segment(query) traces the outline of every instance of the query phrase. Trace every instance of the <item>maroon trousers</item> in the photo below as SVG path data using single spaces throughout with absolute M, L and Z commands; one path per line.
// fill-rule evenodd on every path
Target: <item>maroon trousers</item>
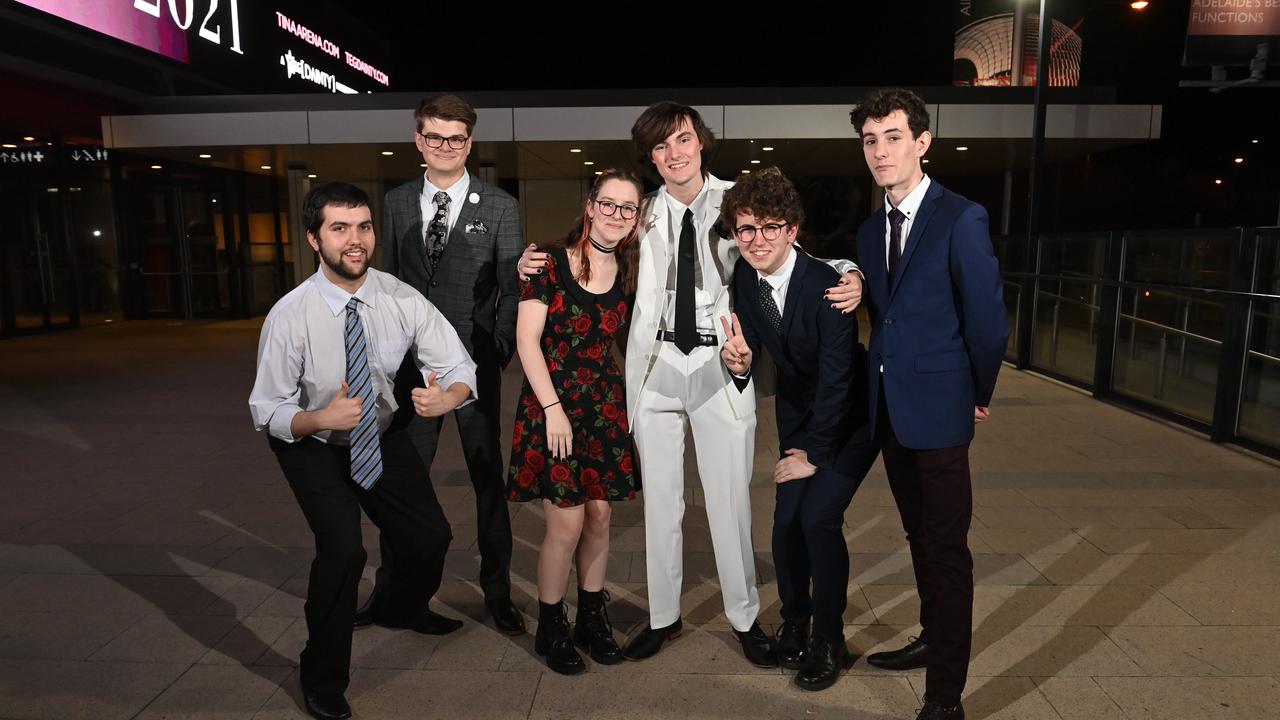
M 972 514 L 972 491 L 968 458 L 969 445 L 935 449 L 913 449 L 902 446 L 893 430 L 882 383 L 879 394 L 877 433 L 890 485 L 910 547 L 920 604 L 921 641 L 930 647 L 925 699 L 949 706 L 958 704 L 965 685 L 971 649 L 974 586 L 972 557 L 966 541 Z

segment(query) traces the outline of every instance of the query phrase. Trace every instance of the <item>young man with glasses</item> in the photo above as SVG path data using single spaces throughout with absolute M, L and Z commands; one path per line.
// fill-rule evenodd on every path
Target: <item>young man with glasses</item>
M 798 670 L 794 682 L 805 690 L 822 690 L 835 683 L 848 658 L 842 626 L 849 576 L 849 553 L 843 532 L 844 514 L 878 452 L 867 422 L 865 391 L 865 351 L 858 340 L 858 327 L 855 315 L 832 312 L 824 295 L 838 280 L 837 272 L 793 245 L 805 215 L 796 187 L 775 167 L 750 174 L 724 194 L 720 215 L 735 237 L 740 255 L 733 276 L 734 315 L 720 318 L 727 340 L 719 353 L 740 391 L 747 392 L 755 363 L 767 349 L 775 374 L 779 457 L 773 468 L 776 496 L 772 543 L 783 622 L 776 639 L 781 665 Z
M 508 634 L 524 633 L 524 620 L 510 599 L 511 525 L 506 501 L 500 435 L 500 377 L 515 351 L 515 326 L 519 290 L 515 269 L 522 242 L 518 204 L 509 194 L 466 171 L 477 112 L 464 100 L 451 94 L 424 99 L 415 111 L 415 144 L 427 166 L 423 175 L 386 193 L 383 211 L 383 268 L 413 286 L 433 303 L 452 324 L 477 365 L 478 399 L 454 413 L 476 501 L 478 542 L 481 558 L 479 580 L 489 614 L 499 629 Z M 435 455 L 443 418 L 419 418 L 403 412 L 396 421 L 408 423 L 409 434 L 428 469 Z M 395 559 L 384 541 L 375 595 L 394 571 Z M 411 381 L 397 383 L 397 399 L 409 396 L 416 373 L 402 371 L 398 377 Z M 376 622 L 368 602 L 357 617 L 357 624 Z

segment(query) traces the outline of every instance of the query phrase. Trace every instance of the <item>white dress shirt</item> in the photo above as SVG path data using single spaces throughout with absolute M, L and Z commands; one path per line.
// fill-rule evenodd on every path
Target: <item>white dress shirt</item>
M 896 208 L 905 215 L 905 220 L 902 225 L 900 235 L 899 257 L 902 256 L 913 222 L 931 183 L 929 178 L 926 174 L 917 185 L 903 200 Z M 886 191 L 885 198 L 886 218 L 885 241 L 886 252 L 885 259 L 888 268 L 889 248 L 892 230 L 892 225 L 888 217 L 889 211 L 894 208 Z
M 277 302 L 269 312 L 261 332 L 257 358 L 257 374 L 249 401 L 254 427 L 287 442 L 298 441 L 290 427 L 297 412 L 324 409 L 341 388 L 346 376 L 345 326 L 347 305 L 352 296 L 359 300 L 359 313 L 366 337 L 369 368 L 378 411 L 380 432 L 387 430 L 397 405 L 393 397 L 394 377 L 407 351 L 412 347 L 424 381 L 431 371 L 438 372 L 438 382 L 445 390 L 458 381 L 472 389 L 466 404 L 476 399 L 476 367 L 451 324 L 418 291 L 389 274 L 370 268 L 361 287 L 353 295 L 333 284 L 321 269 Z M 317 440 L 342 445 L 348 444 L 348 432 L 324 430 L 313 435 Z
M 772 295 L 780 316 L 785 315 L 785 304 L 788 287 L 796 262 L 796 256 L 799 249 L 793 246 L 788 252 L 788 256 L 781 266 L 771 274 L 765 274 L 757 270 L 758 278 L 766 281 L 772 288 Z
M 663 201 L 667 203 L 669 211 L 669 237 L 671 241 L 670 256 L 678 271 L 679 240 L 686 210 L 692 210 L 695 233 L 695 250 L 698 254 L 698 265 L 695 269 L 695 324 L 698 334 L 715 335 L 715 295 L 721 288 L 705 288 L 705 275 L 700 277 L 698 271 L 714 261 L 706 254 L 709 247 L 705 240 L 719 217 L 718 209 L 707 209 L 708 186 L 706 182 L 690 205 L 685 205 L 667 192 L 664 184 L 659 194 Z M 668 295 L 663 321 L 665 330 L 675 330 L 676 289 L 667 289 Z
M 463 205 L 466 200 L 470 184 L 470 172 L 464 172 L 463 176 L 445 191 L 450 199 L 447 221 L 448 230 L 446 234 L 446 241 L 460 215 Z M 424 186 L 420 201 L 423 222 L 422 229 L 424 242 L 431 223 L 437 210 L 435 195 L 442 189 L 435 186 L 424 173 Z

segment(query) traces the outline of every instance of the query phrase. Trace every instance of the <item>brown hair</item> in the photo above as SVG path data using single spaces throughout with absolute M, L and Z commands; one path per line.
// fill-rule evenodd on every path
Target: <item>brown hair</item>
M 579 268 L 575 277 L 583 287 L 590 282 L 591 274 L 588 246 L 591 223 L 588 210 L 597 197 L 604 184 L 611 180 L 620 180 L 633 184 L 642 200 L 635 219 L 635 224 L 625 238 L 619 243 L 615 252 L 623 295 L 631 296 L 635 292 L 638 263 L 638 231 L 644 216 L 644 187 L 642 181 L 630 172 L 609 167 L 596 177 L 581 214 L 573 228 L 563 239 L 563 246 L 576 252 L 579 258 Z
M 715 141 L 714 135 L 694 108 L 673 102 L 663 101 L 648 107 L 634 123 L 631 131 L 633 143 L 641 166 L 656 171 L 650 155 L 654 147 L 663 142 L 680 127 L 683 120 L 687 119 L 702 145 L 702 173 L 707 174 L 707 156 Z
M 421 131 L 425 119 L 432 118 L 448 121 L 458 121 L 465 124 L 468 137 L 472 134 L 477 119 L 477 115 L 473 107 L 459 96 L 453 95 L 436 95 L 422 100 L 415 111 L 414 116 L 417 129 Z
M 914 139 L 930 129 L 930 117 L 925 102 L 915 93 L 904 89 L 892 88 L 873 90 L 850 111 L 850 121 L 859 137 L 868 119 L 880 120 L 890 115 L 896 110 L 902 110 L 906 114 L 909 128 Z
M 751 173 L 724 192 L 721 208 L 722 221 L 730 228 L 736 228 L 736 215 L 741 212 L 751 212 L 758 220 L 766 218 L 780 219 L 797 228 L 803 223 L 805 214 L 800 196 L 793 183 L 775 166 Z

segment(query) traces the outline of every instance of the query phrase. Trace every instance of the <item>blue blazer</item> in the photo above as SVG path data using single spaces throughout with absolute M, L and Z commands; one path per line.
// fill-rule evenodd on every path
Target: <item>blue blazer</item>
M 868 356 L 868 393 L 872 427 L 877 421 L 881 366 L 886 405 L 895 434 L 906 448 L 933 449 L 963 445 L 973 440 L 973 407 L 989 405 L 1007 344 L 1008 330 L 998 263 L 992 250 L 986 209 L 932 181 L 912 223 L 893 283 L 889 282 L 886 264 L 886 211 L 883 207 L 860 226 L 857 235 L 857 250 L 872 327 Z
M 763 349 L 768 351 L 777 373 L 776 413 L 780 454 L 793 447 L 807 451 L 809 461 L 819 468 L 833 470 L 860 480 L 874 458 L 874 447 L 867 457 L 873 435 L 867 422 L 865 384 L 858 376 L 866 368 L 855 315 L 836 312 L 823 297 L 826 290 L 838 284 L 839 276 L 835 270 L 793 246 L 797 258 L 784 301 L 781 333 L 774 332 L 759 305 L 758 274 L 745 259 L 738 258 L 733 277 L 735 307 L 744 337 L 753 352 L 753 373 L 760 365 Z M 746 380 L 737 382 L 740 392 L 747 386 Z

